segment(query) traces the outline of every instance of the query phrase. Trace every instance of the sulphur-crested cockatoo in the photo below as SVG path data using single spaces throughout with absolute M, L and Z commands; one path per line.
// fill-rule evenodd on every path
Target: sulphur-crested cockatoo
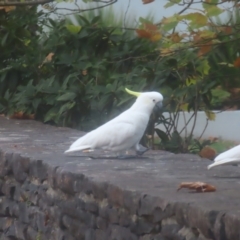
M 144 153 L 147 149 L 138 143 L 144 134 L 146 128 L 151 114 L 154 108 L 161 108 L 162 106 L 163 97 L 160 93 L 156 92 L 134 92 L 126 88 L 125 90 L 130 94 L 136 96 L 137 98 L 134 104 L 128 109 L 113 119 L 101 126 L 81 137 L 75 141 L 65 153 L 76 152 L 76 151 L 100 149 L 108 151 L 117 152 L 120 156 L 124 150 L 126 151 L 131 148 L 135 147 L 137 153 Z
M 208 170 L 209 169 L 213 167 L 221 165 L 230 165 L 235 163 L 239 163 L 240 161 L 240 145 L 238 145 L 224 152 L 219 155 L 214 159 L 214 163 L 213 163 L 208 166 Z

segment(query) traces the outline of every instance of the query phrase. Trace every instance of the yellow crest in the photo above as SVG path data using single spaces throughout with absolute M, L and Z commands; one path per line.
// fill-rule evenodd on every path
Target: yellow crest
M 129 92 L 129 94 L 137 97 L 141 95 L 141 92 L 135 92 L 130 90 L 126 88 L 125 89 L 128 94 Z

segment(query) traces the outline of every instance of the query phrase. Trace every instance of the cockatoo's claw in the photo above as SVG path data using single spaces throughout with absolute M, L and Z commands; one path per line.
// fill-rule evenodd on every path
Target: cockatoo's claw
M 138 151 L 140 150 L 136 151 L 137 156 L 141 156 L 150 149 L 148 148 L 146 148 L 140 151 Z
M 147 148 L 138 143 L 138 145 L 137 143 L 135 147 L 136 153 L 136 155 L 140 156 L 144 154 L 145 152 L 149 150 L 149 148 Z

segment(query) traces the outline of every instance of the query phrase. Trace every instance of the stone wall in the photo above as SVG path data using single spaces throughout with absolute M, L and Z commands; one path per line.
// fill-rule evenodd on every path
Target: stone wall
M 231 232 L 227 235 L 223 215 L 216 211 L 203 211 L 189 204 L 181 203 L 170 203 L 160 198 L 142 194 L 132 191 L 126 191 L 108 183 L 94 182 L 81 174 L 75 174 L 65 171 L 59 167 L 52 167 L 40 161 L 22 157 L 18 154 L 1 152 L 0 159 L 1 192 L 0 209 L 0 223 L 1 239 L 34 240 L 74 240 L 138 240 L 179 240 L 230 239 L 236 239 Z
M 205 160 L 195 156 L 187 154 L 174 155 L 164 152 L 150 151 L 141 158 L 132 160 L 100 159 L 91 160 L 87 157 L 75 157 L 65 156 L 63 152 L 80 133 L 70 129 L 53 127 L 32 121 L 21 121 L 9 120 L 0 117 L 0 240 L 163 240 L 240 240 L 240 199 L 239 168 L 230 166 L 217 168 L 207 172 L 206 166 L 210 163 Z M 213 193 L 190 193 L 184 189 L 179 192 L 175 191 L 181 181 L 205 181 L 216 186 L 217 191 Z

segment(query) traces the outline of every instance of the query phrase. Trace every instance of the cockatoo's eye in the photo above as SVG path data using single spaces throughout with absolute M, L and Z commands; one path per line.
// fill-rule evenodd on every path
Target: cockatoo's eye
M 151 101 L 156 102 L 156 100 L 154 99 Z

